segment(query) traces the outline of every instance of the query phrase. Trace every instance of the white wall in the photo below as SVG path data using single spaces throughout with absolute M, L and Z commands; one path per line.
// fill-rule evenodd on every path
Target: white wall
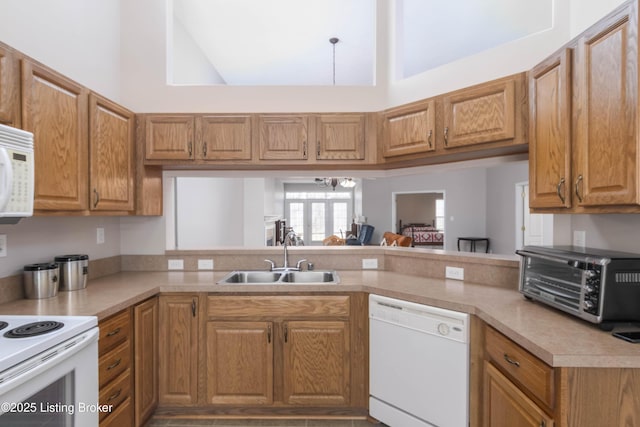
M 578 35 L 605 15 L 624 2 L 626 0 L 569 0 L 571 13 L 570 16 L 570 39 Z
M 91 260 L 120 255 L 120 233 L 119 218 L 113 217 L 32 217 L 22 219 L 20 223 L 13 225 L 0 225 L 0 234 L 6 234 L 8 254 L 6 258 L 0 258 L 0 277 L 8 276 L 21 273 L 24 265 L 33 263 L 52 262 L 55 256 L 70 254 L 87 254 Z M 105 243 L 98 245 L 96 241 L 97 227 L 105 228 Z
M 105 1 L 95 0 L 0 0 L 0 40 L 52 68 L 101 94 L 118 102 L 120 101 L 120 1 L 114 0 Z
M 427 191 L 444 192 L 445 206 L 445 250 L 456 250 L 457 237 L 464 236 L 476 236 L 481 237 L 486 235 L 486 168 L 467 167 L 448 171 L 393 177 L 381 179 L 363 179 L 363 213 L 367 218 L 367 223 L 375 227 L 372 243 L 380 242 L 382 234 L 386 231 L 395 231 L 392 216 L 393 192 L 423 192 Z
M 506 254 L 514 254 L 516 234 L 516 199 L 515 184 L 528 181 L 528 161 L 518 161 L 520 162 L 508 163 L 487 169 L 487 235 L 490 239 L 490 248 L 493 253 Z

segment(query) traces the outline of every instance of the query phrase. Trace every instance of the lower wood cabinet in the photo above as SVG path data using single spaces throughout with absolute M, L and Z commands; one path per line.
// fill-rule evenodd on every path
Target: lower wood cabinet
M 160 295 L 159 303 L 159 405 L 196 405 L 198 397 L 198 379 L 199 317 L 198 313 L 199 303 L 199 298 L 197 294 L 173 294 L 169 295 Z
M 134 364 L 135 368 L 134 381 L 134 426 L 140 427 L 151 417 L 158 404 L 158 360 L 159 312 L 158 297 L 154 297 L 134 306 Z
M 505 376 L 499 371 L 490 362 L 485 362 L 485 426 L 500 427 L 553 427 L 554 421 Z
M 640 368 L 610 368 L 552 367 L 496 330 L 485 325 L 484 341 L 485 357 L 483 375 L 482 418 L 484 427 L 540 426 L 549 427 L 590 427 L 640 425 Z
M 126 309 L 98 323 L 99 325 L 99 401 L 100 405 L 111 405 L 111 411 L 99 413 L 100 426 L 132 425 L 133 421 L 132 388 L 132 352 L 131 310 Z
M 350 345 L 349 322 L 345 321 L 292 321 L 283 323 L 283 330 L 284 343 L 283 350 L 284 356 L 282 373 L 283 377 L 283 403 L 294 405 L 320 406 L 344 406 L 349 404 L 350 394 L 350 371 L 351 363 L 349 349 Z
M 268 405 L 273 403 L 273 340 L 273 322 L 232 321 L 209 321 L 207 325 L 207 403 L 216 404 Z
M 366 313 L 351 309 L 353 296 L 347 295 L 323 295 L 269 296 L 257 295 L 253 296 L 209 296 L 208 301 L 206 333 L 207 404 L 221 404 L 239 406 L 264 406 L 349 407 L 352 402 L 351 388 L 353 363 L 350 350 L 352 334 L 350 318 L 358 316 L 366 317 Z M 355 369 L 361 375 L 366 375 L 361 365 Z M 363 401 L 356 398 L 357 405 Z M 363 333 L 364 328 L 355 334 Z

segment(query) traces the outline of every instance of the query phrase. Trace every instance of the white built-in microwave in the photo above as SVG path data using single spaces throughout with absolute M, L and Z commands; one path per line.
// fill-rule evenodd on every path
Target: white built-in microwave
M 34 161 L 33 134 L 22 130 L 0 124 L 0 224 L 17 223 L 21 218 L 33 215 L 34 188 Z

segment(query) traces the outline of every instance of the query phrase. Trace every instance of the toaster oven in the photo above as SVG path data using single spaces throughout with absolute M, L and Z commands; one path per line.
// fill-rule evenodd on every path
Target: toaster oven
M 640 255 L 599 249 L 564 246 L 543 247 L 539 246 L 526 246 L 516 252 L 520 257 L 520 275 L 519 290 L 526 297 L 551 306 L 593 323 L 599 324 L 604 329 L 609 329 L 617 323 L 640 321 Z

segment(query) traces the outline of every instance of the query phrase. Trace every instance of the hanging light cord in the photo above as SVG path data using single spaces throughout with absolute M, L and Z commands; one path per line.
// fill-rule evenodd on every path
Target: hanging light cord
M 333 46 L 333 83 L 334 87 L 336 83 L 336 58 L 335 60 L 336 45 L 339 41 L 339 39 L 335 37 L 329 39 L 329 41 Z

